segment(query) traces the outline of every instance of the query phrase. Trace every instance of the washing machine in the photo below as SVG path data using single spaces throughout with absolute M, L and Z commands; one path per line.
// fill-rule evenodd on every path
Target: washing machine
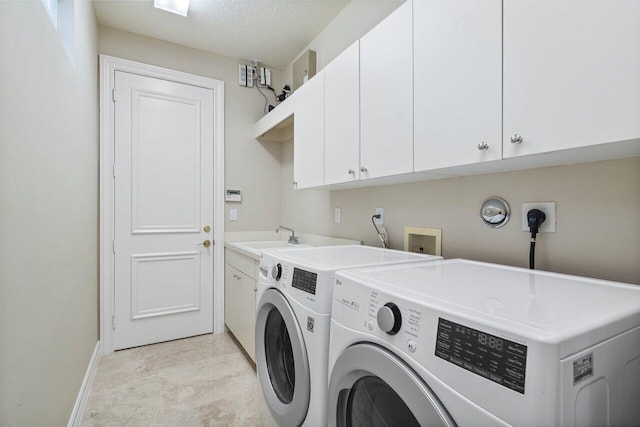
M 336 274 L 332 310 L 329 370 L 329 426 L 404 426 L 638 426 L 640 422 L 640 286 L 462 260 L 444 260 L 428 263 L 344 271 Z
M 323 427 L 327 424 L 327 390 L 329 334 L 333 281 L 336 270 L 368 266 L 418 262 L 441 259 L 441 257 L 356 245 L 294 249 L 264 250 L 261 255 L 259 281 L 257 287 L 256 328 L 256 368 L 262 396 L 261 411 L 263 425 Z

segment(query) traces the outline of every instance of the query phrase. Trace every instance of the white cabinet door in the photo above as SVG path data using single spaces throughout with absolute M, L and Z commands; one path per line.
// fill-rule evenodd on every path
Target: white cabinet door
M 583 1 L 529 0 L 504 0 L 504 158 L 573 148 L 640 137 L 640 1 L 587 0 Z M 521 135 L 522 143 L 510 143 L 511 137 L 516 134 Z
M 239 328 L 238 303 L 239 305 L 238 278 L 239 271 L 227 263 L 225 266 L 225 313 L 225 324 L 232 333 L 236 334 Z
M 360 40 L 360 99 L 361 147 L 360 162 L 362 173 L 360 179 L 371 178 L 413 172 L 413 96 L 412 35 L 412 1 L 407 1 L 375 27 Z
M 294 117 L 294 188 L 299 189 L 324 185 L 324 74 L 320 72 L 297 90 Z
M 239 300 L 238 312 L 240 327 L 236 336 L 251 359 L 255 362 L 255 293 L 256 281 L 252 278 L 242 272 L 238 272 L 238 302 Z
M 414 170 L 420 171 L 500 159 L 502 155 L 501 100 L 502 88 L 502 0 L 453 0 L 449 1 L 421 0 L 413 3 L 414 40 Z
M 357 41 L 324 68 L 325 102 L 325 164 L 325 184 L 333 184 L 358 180 L 359 176 L 360 133 L 359 124 L 360 111 L 359 100 L 359 42 Z

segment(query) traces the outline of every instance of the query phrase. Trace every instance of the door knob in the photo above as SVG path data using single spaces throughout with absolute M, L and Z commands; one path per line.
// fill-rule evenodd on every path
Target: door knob
M 361 168 L 360 166 L 360 171 L 364 173 L 366 173 L 368 171 L 366 167 L 362 166 Z
M 348 173 L 351 175 L 355 175 L 355 171 L 352 169 L 348 169 Z
M 211 227 L 209 225 L 205 225 L 207 226 L 203 227 L 203 231 L 207 233 L 209 233 L 211 231 Z
M 198 244 L 198 246 L 202 245 L 203 246 L 206 248 L 209 248 L 211 246 L 211 242 L 210 240 L 206 240 L 203 242 Z
M 519 144 L 523 142 L 523 138 L 519 134 L 515 134 L 510 138 L 510 142 L 514 144 Z

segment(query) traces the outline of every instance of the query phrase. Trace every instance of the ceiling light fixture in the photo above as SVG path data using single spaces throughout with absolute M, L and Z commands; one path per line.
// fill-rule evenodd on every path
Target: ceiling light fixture
M 163 10 L 183 16 L 187 16 L 190 0 L 154 0 L 154 6 L 155 8 Z

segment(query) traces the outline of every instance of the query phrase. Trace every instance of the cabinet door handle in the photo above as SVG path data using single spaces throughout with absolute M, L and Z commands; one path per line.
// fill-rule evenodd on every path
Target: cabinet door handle
M 355 171 L 353 169 L 349 169 L 348 172 L 350 175 L 355 175 Z
M 479 151 L 484 151 L 488 150 L 489 146 L 485 141 L 482 141 L 477 147 Z
M 366 167 L 362 166 L 361 165 L 360 170 L 361 172 L 366 173 L 368 171 Z
M 514 144 L 519 144 L 523 142 L 523 138 L 519 134 L 515 134 L 510 138 L 510 142 Z

